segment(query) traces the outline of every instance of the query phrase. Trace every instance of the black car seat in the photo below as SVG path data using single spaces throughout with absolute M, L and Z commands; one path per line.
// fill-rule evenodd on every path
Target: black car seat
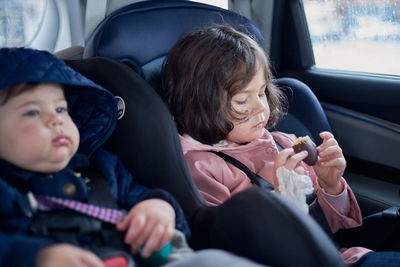
M 260 42 L 262 38 L 259 30 L 250 20 L 233 12 L 213 6 L 187 1 L 145 1 L 132 4 L 118 10 L 109 15 L 100 23 L 87 42 L 83 57 L 88 58 L 99 56 L 113 58 L 134 69 L 148 83 L 154 83 L 159 73 L 165 56 L 182 33 L 195 29 L 214 24 L 228 24 L 243 32 L 247 33 Z M 201 215 L 203 209 L 195 210 L 200 207 L 204 207 L 204 202 L 191 182 L 186 180 L 189 176 L 180 149 L 179 140 L 175 137 L 176 132 L 169 132 L 174 126 L 168 122 L 168 126 L 164 125 L 168 130 L 159 143 L 162 148 L 155 146 L 152 152 L 156 155 L 154 167 L 160 165 L 166 168 L 164 173 L 167 178 L 161 181 L 157 175 L 147 180 L 143 180 L 144 184 L 161 186 L 174 194 L 184 207 L 184 211 L 192 226 L 196 235 L 202 235 L 207 227 L 197 229 L 198 223 L 210 217 Z M 319 132 L 332 130 L 319 102 L 308 86 L 300 81 L 290 78 L 278 78 L 275 82 L 286 94 L 289 101 L 289 108 L 287 116 L 273 129 L 293 133 L 298 136 L 309 135 L 316 143 L 320 144 Z M 121 152 L 126 154 L 126 165 L 135 162 L 143 162 L 142 166 L 135 166 L 131 171 L 138 172 L 140 167 L 145 167 L 140 175 L 146 175 L 150 163 L 145 160 L 147 153 L 140 148 L 137 152 L 137 157 L 133 159 L 128 158 L 131 152 Z M 157 113 L 160 117 L 151 114 L 155 121 L 161 122 L 167 120 L 164 115 L 168 113 L 164 106 Z M 125 134 L 140 131 L 142 123 L 138 123 L 138 128 L 129 126 Z M 196 236 L 195 240 L 203 245 L 210 246 L 210 241 Z M 398 212 L 395 208 L 385 214 L 392 218 L 398 218 Z M 147 135 L 144 131 L 138 140 L 155 140 L 149 137 L 158 134 Z M 176 188 L 171 179 L 182 179 L 178 182 L 183 184 L 182 190 L 180 185 Z M 152 105 L 146 107 L 147 112 L 140 110 L 146 116 L 153 112 L 148 110 Z M 123 145 L 118 138 L 115 143 L 116 147 Z M 159 153 L 165 148 L 167 152 L 160 157 Z M 357 240 L 365 232 L 361 233 L 351 240 Z M 148 84 L 141 83 L 145 88 L 152 89 Z M 122 137 L 124 133 L 118 133 L 118 128 L 116 136 Z M 373 218 L 380 218 L 384 215 L 374 215 Z M 363 245 L 356 242 L 351 245 Z M 346 241 L 346 236 L 340 239 Z M 120 152 L 125 150 L 116 149 Z M 165 140 L 170 140 L 165 144 Z
M 133 109 L 143 115 L 136 125 L 133 118 L 124 118 L 124 122 L 120 121 L 110 147 L 139 179 L 145 185 L 162 187 L 172 193 L 182 205 L 193 232 L 192 245 L 196 248 L 217 247 L 226 249 L 264 263 L 287 266 L 299 265 L 299 258 L 307 266 L 320 265 L 322 261 L 327 267 L 332 263 L 337 266 L 341 261 L 333 244 L 314 221 L 312 229 L 304 224 L 299 228 L 290 222 L 287 216 L 312 222 L 306 215 L 284 211 L 285 216 L 271 220 L 264 210 L 282 212 L 274 206 L 263 190 L 253 189 L 247 190 L 233 197 L 218 208 L 212 208 L 207 206 L 192 182 L 184 160 L 176 130 L 170 114 L 149 85 L 140 81 L 140 85 L 124 93 L 126 101 L 131 101 L 131 110 L 127 115 L 138 118 L 137 114 L 132 114 L 132 108 L 139 100 L 141 108 Z M 257 27 L 246 18 L 232 12 L 212 6 L 186 1 L 146 1 L 129 5 L 116 11 L 102 21 L 89 39 L 84 52 L 84 59 L 99 56 L 113 58 L 132 68 L 149 83 L 157 77 L 165 56 L 181 34 L 187 31 L 207 25 L 225 23 L 252 36 L 261 43 L 261 35 Z M 319 108 L 316 113 L 324 115 L 316 99 L 307 86 L 298 81 L 288 78 L 282 81 L 290 100 L 298 97 L 305 99 L 304 95 L 314 97 L 309 103 L 317 103 L 309 106 Z M 137 142 L 130 144 L 134 149 L 128 149 L 125 135 L 132 136 L 140 135 Z M 306 123 L 293 117 L 291 121 L 297 121 L 303 132 L 313 137 L 312 132 L 305 127 Z M 304 251 L 275 249 L 290 243 Z M 271 223 L 271 231 L 267 231 L 258 221 Z M 291 90 L 293 84 L 303 88 L 298 93 Z M 281 246 L 265 241 L 272 240 L 281 242 Z M 272 194 L 274 201 L 282 201 L 279 196 Z M 265 219 L 255 219 L 261 212 Z M 113 77 L 120 83 L 125 79 Z M 305 240 L 313 240 L 311 247 Z M 145 102 L 142 98 L 146 94 L 148 98 Z M 135 90 L 140 88 L 140 97 Z M 325 255 L 315 258 L 315 254 Z M 152 91 L 146 93 L 143 88 Z M 150 100 L 150 93 L 155 98 Z M 238 217 L 239 212 L 245 216 Z M 148 140 L 143 145 L 142 140 Z M 319 127 L 330 126 L 326 124 Z M 319 129 L 313 131 L 318 133 Z
M 261 44 L 262 38 L 260 31 L 254 23 L 245 17 L 231 11 L 208 5 L 189 1 L 144 1 L 129 5 L 114 12 L 104 19 L 95 30 L 87 42 L 83 56 L 85 58 L 96 56 L 110 57 L 125 63 L 133 68 L 147 81 L 153 84 L 157 84 L 157 76 L 161 69 L 162 63 L 169 50 L 183 33 L 209 25 L 216 24 L 227 24 L 250 35 Z M 283 89 L 289 100 L 289 107 L 288 114 L 275 129 L 296 134 L 298 136 L 308 135 L 318 144 L 320 143 L 319 132 L 331 130 L 325 114 L 322 109 L 317 99 L 310 89 L 304 83 L 292 78 L 279 78 L 274 82 Z
M 66 61 L 68 65 L 114 93 L 118 101 L 120 118 L 114 132 L 105 145 L 108 150 L 117 155 L 132 174 L 135 180 L 149 187 L 158 187 L 169 191 L 181 204 L 192 231 L 191 245 L 196 249 L 207 248 L 221 248 L 270 266 L 342 266 L 343 262 L 334 244 L 316 222 L 286 201 L 279 195 L 260 188 L 251 188 L 238 193 L 216 208 L 208 206 L 200 195 L 191 178 L 184 159 L 176 127 L 166 106 L 158 95 L 145 80 L 125 64 L 110 58 L 95 57 L 90 59 Z

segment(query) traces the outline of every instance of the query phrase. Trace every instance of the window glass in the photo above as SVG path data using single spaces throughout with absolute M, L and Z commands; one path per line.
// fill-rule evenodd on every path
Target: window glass
M 400 75 L 400 0 L 303 0 L 304 7 L 312 42 L 316 66 L 322 68 L 357 71 L 382 74 L 387 74 Z
M 38 33 L 43 18 L 47 0 L 0 0 L 0 47 L 9 46 L 28 46 Z
M 228 9 L 228 0 L 193 0 L 194 2 L 198 2 L 207 4 L 216 6 L 226 9 Z

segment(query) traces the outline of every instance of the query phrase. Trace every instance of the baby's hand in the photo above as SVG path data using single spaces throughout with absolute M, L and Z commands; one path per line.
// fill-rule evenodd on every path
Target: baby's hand
M 142 257 L 146 258 L 150 256 L 153 251 L 161 249 L 172 237 L 175 224 L 175 211 L 169 203 L 160 199 L 149 199 L 136 204 L 129 212 L 122 222 L 117 223 L 117 229 L 121 231 L 126 231 L 125 238 L 125 242 L 130 245 L 132 253 L 136 253 L 139 248 L 146 242 L 141 254 Z
M 274 179 L 274 188 L 276 192 L 279 192 L 278 188 L 279 186 L 278 180 L 276 176 L 276 172 L 278 168 L 282 166 L 289 170 L 293 170 L 299 174 L 304 174 L 304 168 L 300 166 L 298 166 L 301 161 L 307 157 L 308 153 L 307 151 L 302 151 L 298 153 L 294 154 L 293 148 L 289 148 L 281 151 L 279 153 L 275 159 L 274 166 L 274 173 L 273 171 Z M 290 158 L 288 157 L 291 156 Z
M 42 250 L 39 254 L 37 258 L 36 265 L 38 267 L 55 267 L 53 266 L 62 267 L 102 267 L 104 266 L 100 258 L 91 252 L 71 245 L 65 244 L 59 244 L 50 246 Z

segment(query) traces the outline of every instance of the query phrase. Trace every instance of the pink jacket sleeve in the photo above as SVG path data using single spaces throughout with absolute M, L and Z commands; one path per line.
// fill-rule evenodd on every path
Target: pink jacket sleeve
M 331 230 L 335 233 L 340 229 L 351 228 L 359 226 L 362 224 L 362 219 L 361 212 L 355 197 L 350 187 L 351 186 L 346 185 L 344 190 L 347 190 L 347 196 L 349 204 L 349 210 L 347 214 L 341 214 L 327 199 L 319 187 L 316 192 L 318 197 L 318 201 L 330 226 Z
M 201 194 L 209 205 L 220 205 L 232 195 L 252 186 L 251 182 L 241 170 L 233 171 L 228 167 L 226 162 L 220 157 L 209 152 L 201 151 L 189 151 L 185 156 L 189 170 L 195 183 Z

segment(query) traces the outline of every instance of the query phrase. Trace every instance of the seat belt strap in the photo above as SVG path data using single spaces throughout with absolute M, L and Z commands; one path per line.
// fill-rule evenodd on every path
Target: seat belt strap
M 254 184 L 263 188 L 268 188 L 266 189 L 274 190 L 274 186 L 270 183 L 257 174 L 253 172 L 245 165 L 241 162 L 234 158 L 222 152 L 216 151 L 208 151 L 215 154 L 244 172 L 251 181 Z
M 284 149 L 281 145 L 280 143 L 279 143 L 274 139 L 276 146 L 278 150 L 278 152 L 282 151 Z
M 51 236 L 61 241 L 67 242 L 79 246 L 78 236 L 84 236 L 99 233 L 102 237 L 103 245 L 110 247 L 117 248 L 124 251 L 126 247 L 123 241 L 123 233 L 117 231 L 111 223 L 119 221 L 123 217 L 124 212 L 118 209 L 118 205 L 110 190 L 107 180 L 102 174 L 92 168 L 83 170 L 84 176 L 88 176 L 90 180 L 87 184 L 89 189 L 88 192 L 88 203 L 74 203 L 70 200 L 67 201 L 68 204 L 75 205 L 77 209 L 82 209 L 83 205 L 88 209 L 86 214 L 70 208 L 66 209 L 51 209 L 50 211 L 39 212 L 32 221 L 31 230 L 34 233 L 46 236 Z M 87 213 L 97 214 L 101 217 L 107 217 L 113 220 L 106 223 L 101 223 L 106 221 Z M 114 210 L 110 213 L 108 212 Z
M 86 215 L 100 220 L 108 223 L 115 224 L 122 220 L 126 214 L 119 210 L 115 209 L 106 208 L 91 204 L 89 204 L 73 200 L 47 196 L 41 195 L 35 195 L 35 198 L 38 204 L 38 210 L 44 211 L 48 211 L 58 209 L 63 209 L 63 208 L 72 210 Z
M 268 188 L 266 189 L 274 190 L 274 186 L 269 182 L 260 176 L 249 169 L 248 167 L 238 160 L 231 156 L 219 151 L 210 151 L 212 150 L 208 151 L 217 155 L 223 159 L 236 167 L 244 172 L 251 181 L 254 184 L 263 188 Z M 274 140 L 276 145 L 279 152 L 283 150 L 284 148 L 275 140 Z
M 125 212 L 119 210 L 116 201 L 109 190 L 109 186 L 104 177 L 92 168 L 89 168 L 86 173 L 92 178 L 84 178 L 89 181 L 88 183 L 89 192 L 88 197 L 88 203 L 86 203 L 70 199 L 60 198 L 42 195 L 34 195 L 37 202 L 37 209 L 43 211 L 48 211 L 62 209 L 69 209 L 75 211 L 111 224 L 115 224 L 122 220 L 125 216 Z

